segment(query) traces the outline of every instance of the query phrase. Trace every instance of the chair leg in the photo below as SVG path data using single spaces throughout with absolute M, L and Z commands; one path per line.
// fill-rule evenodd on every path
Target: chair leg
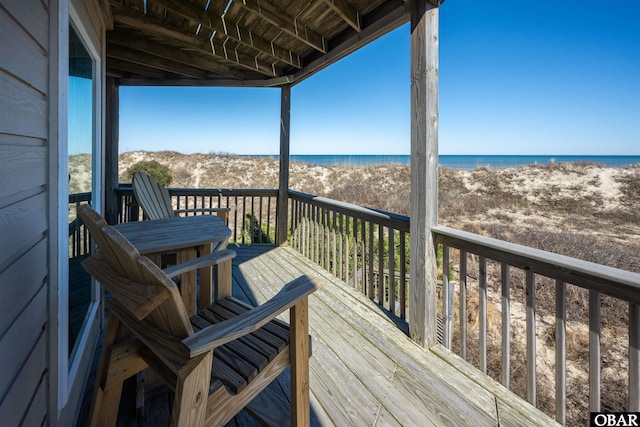
M 290 309 L 290 341 L 289 348 L 290 352 L 291 374 L 291 423 L 292 427 L 299 426 L 310 426 L 309 376 L 309 349 L 308 326 L 308 299 L 306 298 Z
M 103 342 L 103 347 L 101 353 L 97 372 L 90 414 L 90 426 L 115 426 L 117 418 L 119 403 L 122 390 L 122 380 L 119 384 L 111 385 L 106 389 L 111 351 L 114 344 L 123 337 L 124 331 L 118 319 L 113 316 L 109 316 Z
M 208 397 L 211 374 L 212 358 L 213 352 L 211 351 L 190 362 L 188 366 L 178 373 L 178 377 L 171 419 L 171 426 L 176 427 L 199 427 L 204 426 Z

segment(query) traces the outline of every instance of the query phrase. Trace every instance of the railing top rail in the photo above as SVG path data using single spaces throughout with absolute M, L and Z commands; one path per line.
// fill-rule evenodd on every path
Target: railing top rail
M 271 189 L 231 188 L 169 188 L 170 195 L 208 195 L 212 194 L 229 195 L 254 195 L 277 196 L 279 190 L 275 189 Z
M 330 209 L 362 219 L 381 224 L 391 226 L 402 231 L 409 231 L 410 218 L 409 217 L 371 208 L 368 208 L 345 202 L 292 190 L 289 190 L 289 195 L 291 199 L 303 201 L 311 204 L 317 206 Z
M 437 242 L 484 256 L 493 260 L 506 263 L 515 267 L 532 270 L 536 273 L 571 284 L 596 291 L 627 301 L 640 305 L 640 274 L 541 250 L 499 240 L 443 226 L 436 226 L 431 229 L 436 237 Z

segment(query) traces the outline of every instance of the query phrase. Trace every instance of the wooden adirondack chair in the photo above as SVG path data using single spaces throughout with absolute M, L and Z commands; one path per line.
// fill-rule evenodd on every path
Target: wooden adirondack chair
M 132 188 L 137 201 L 142 208 L 146 217 L 151 220 L 171 218 L 183 213 L 215 213 L 223 222 L 227 223 L 229 208 L 202 208 L 174 210 L 172 206 L 171 197 L 167 189 L 146 173 L 141 171 L 136 171 L 132 178 Z M 163 267 L 169 265 L 179 263 L 184 261 L 178 254 L 172 253 L 168 253 L 161 256 L 161 263 Z M 187 255 L 187 259 L 193 258 L 193 255 Z M 197 251 L 199 248 L 193 248 Z
M 171 198 L 167 189 L 153 178 L 141 171 L 134 172 L 132 180 L 133 191 L 137 200 L 148 219 L 164 219 L 174 217 L 182 213 L 214 213 L 222 219 L 226 224 L 228 217 L 229 208 L 198 208 L 174 210 L 171 202 Z
M 253 415 L 261 415 L 261 422 L 273 425 L 308 425 L 310 418 L 308 378 L 309 341 L 307 320 L 308 312 L 307 297 L 321 285 L 313 279 L 303 276 L 289 283 L 273 298 L 257 308 L 251 308 L 229 296 L 222 297 L 207 309 L 189 319 L 175 283 L 156 265 L 137 251 L 117 230 L 107 224 L 101 216 L 88 206 L 83 206 L 79 212 L 100 250 L 84 262 L 82 266 L 114 296 L 108 307 L 109 314 L 96 381 L 91 413 L 91 426 L 113 426 L 116 421 L 123 381 L 150 366 L 175 392 L 171 421 L 172 426 L 223 426 L 287 368 L 291 365 L 291 416 L 283 419 L 279 409 L 275 411 L 265 404 L 253 408 Z M 288 309 L 290 310 L 291 326 L 274 318 Z

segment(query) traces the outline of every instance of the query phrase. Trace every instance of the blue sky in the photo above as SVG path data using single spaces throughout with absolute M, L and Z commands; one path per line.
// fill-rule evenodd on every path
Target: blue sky
M 476 0 L 447 0 L 440 8 L 439 154 L 537 154 L 640 155 L 640 0 L 567 0 L 550 3 L 529 0 L 480 2 Z M 410 150 L 410 123 L 409 26 L 405 25 L 294 87 L 292 91 L 291 126 L 291 154 L 408 154 Z M 141 88 L 121 87 L 120 152 L 135 150 L 173 150 L 188 153 L 226 152 L 240 154 L 277 154 L 279 149 L 280 89 L 190 88 Z

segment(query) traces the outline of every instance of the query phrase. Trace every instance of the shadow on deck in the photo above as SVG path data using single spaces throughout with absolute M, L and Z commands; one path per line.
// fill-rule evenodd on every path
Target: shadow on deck
M 312 295 L 309 302 L 309 321 L 313 353 L 310 364 L 311 424 L 315 426 L 374 425 L 423 426 L 430 425 L 475 426 L 492 425 L 553 425 L 554 421 L 503 387 L 439 345 L 427 350 L 415 344 L 378 306 L 290 248 L 267 245 L 245 245 L 234 247 L 238 254 L 233 264 L 233 296 L 254 305 L 262 303 L 271 297 L 286 283 L 304 273 L 320 278 L 324 287 Z M 147 391 L 143 418 L 138 420 L 138 425 L 150 426 L 165 425 L 169 414 L 171 394 L 165 387 Z M 286 371 L 267 389 L 267 393 L 279 393 L 288 399 L 289 379 Z M 122 411 L 118 425 L 130 425 L 136 411 L 130 406 L 136 395 L 125 393 L 129 410 Z M 240 427 L 259 425 L 247 414 L 243 412 L 227 425 Z

